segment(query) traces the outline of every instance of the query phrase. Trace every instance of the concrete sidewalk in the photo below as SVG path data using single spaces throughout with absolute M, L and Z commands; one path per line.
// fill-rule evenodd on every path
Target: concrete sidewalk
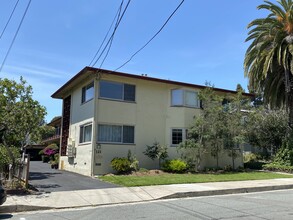
M 293 178 L 285 178 L 283 179 L 258 180 L 252 181 L 217 182 L 211 183 L 181 184 L 152 186 L 136 187 L 122 187 L 102 189 L 84 190 L 58 192 L 44 193 L 37 195 L 15 196 L 8 196 L 7 201 L 0 208 L 0 213 L 4 213 L 51 209 L 72 208 L 105 205 L 147 201 L 162 199 L 177 198 L 201 196 L 221 195 L 225 194 L 242 193 L 287 189 L 293 189 Z

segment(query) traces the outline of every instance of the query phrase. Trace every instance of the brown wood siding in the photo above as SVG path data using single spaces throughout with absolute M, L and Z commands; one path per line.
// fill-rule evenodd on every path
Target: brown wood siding
M 67 96 L 63 101 L 63 114 L 62 133 L 61 150 L 61 156 L 66 156 L 67 146 L 68 143 L 67 143 L 69 135 L 70 116 L 71 102 L 71 96 Z

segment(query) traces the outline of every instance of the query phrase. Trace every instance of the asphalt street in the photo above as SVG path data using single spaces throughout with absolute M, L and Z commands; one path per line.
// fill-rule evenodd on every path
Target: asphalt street
M 133 204 L 115 205 L 90 208 L 76 209 L 58 210 L 24 213 L 11 214 L 0 215 L 0 219 L 34 220 L 51 219 L 57 220 L 70 219 L 77 219 L 81 220 L 92 219 L 117 219 L 121 220 L 132 219 L 150 219 L 154 220 L 159 219 L 182 219 L 186 220 L 193 219 L 207 220 L 226 219 L 243 219 L 247 220 L 252 219 L 274 219 L 289 220 L 293 219 L 293 190 L 285 190 L 281 191 L 276 191 L 257 193 L 244 194 L 220 196 L 203 197 L 167 200 L 163 200 Z
M 97 179 L 85 176 L 70 172 L 60 170 L 56 169 L 51 169 L 50 164 L 46 163 L 43 163 L 39 161 L 31 161 L 30 166 L 30 173 L 29 184 L 38 190 L 42 192 L 48 192 L 69 191 L 95 189 L 112 188 L 117 186 L 109 183 L 103 182 Z

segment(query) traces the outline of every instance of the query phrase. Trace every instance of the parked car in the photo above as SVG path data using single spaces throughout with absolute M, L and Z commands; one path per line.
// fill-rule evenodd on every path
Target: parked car
M 0 186 L 0 205 L 1 205 L 6 201 L 6 197 L 7 197 L 5 189 L 1 186 L 1 183 Z

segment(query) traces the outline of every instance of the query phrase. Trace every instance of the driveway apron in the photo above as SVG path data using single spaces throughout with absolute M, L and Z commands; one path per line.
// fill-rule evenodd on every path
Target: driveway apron
M 31 185 L 39 191 L 44 192 L 70 191 L 79 190 L 97 189 L 110 188 L 118 187 L 109 183 L 103 182 L 95 178 L 85 176 L 71 172 L 55 169 L 51 169 L 51 165 L 47 163 L 43 163 L 39 161 L 31 161 L 30 166 L 30 173 L 29 184 Z

